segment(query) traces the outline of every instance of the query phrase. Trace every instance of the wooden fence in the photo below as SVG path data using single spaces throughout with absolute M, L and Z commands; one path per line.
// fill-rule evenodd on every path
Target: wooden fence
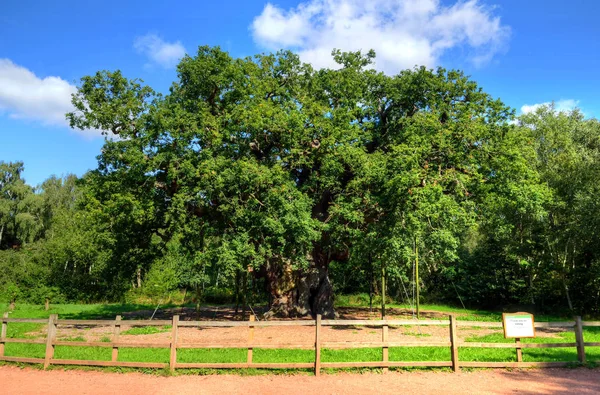
M 51 365 L 74 365 L 152 368 L 168 368 L 172 371 L 178 368 L 312 368 L 318 376 L 322 368 L 377 367 L 386 370 L 390 367 L 449 367 L 456 371 L 461 367 L 550 367 L 567 366 L 573 362 L 522 362 L 522 348 L 577 348 L 578 363 L 585 364 L 585 346 L 600 346 L 600 342 L 584 342 L 583 327 L 600 326 L 600 322 L 585 322 L 579 317 L 567 322 L 535 322 L 536 328 L 566 328 L 575 331 L 576 342 L 564 343 L 500 343 L 462 342 L 458 340 L 458 327 L 502 328 L 502 322 L 459 321 L 451 314 L 447 320 L 323 320 L 319 314 L 315 320 L 281 321 L 255 321 L 252 315 L 249 321 L 181 321 L 176 314 L 171 320 L 122 320 L 120 315 L 114 320 L 83 320 L 59 319 L 55 313 L 47 319 L 9 318 L 6 313 L 2 319 L 0 339 L 0 361 L 6 361 L 44 364 L 45 368 Z M 222 327 L 248 327 L 248 341 L 242 342 L 188 343 L 179 340 L 179 328 L 193 328 Z M 186 348 L 200 349 L 237 348 L 247 349 L 247 361 L 243 363 L 183 363 L 177 361 L 177 350 Z M 254 329 L 258 327 L 314 327 L 314 343 L 259 343 L 254 340 Z M 388 340 L 389 327 L 416 326 L 448 326 L 448 340 L 441 342 L 397 342 Z M 381 342 L 368 342 L 322 341 L 321 329 L 327 327 L 381 327 Z M 388 351 L 389 347 L 449 347 L 451 356 L 450 361 L 390 361 Z M 314 349 L 315 361 L 308 363 L 253 363 L 253 349 Z M 113 335 L 110 342 L 67 341 L 56 340 L 58 325 L 113 327 Z M 321 349 L 382 348 L 382 360 L 374 362 L 321 362 Z M 171 325 L 171 341 L 144 343 L 120 341 L 121 325 L 136 327 Z M 54 359 L 55 346 L 88 346 L 112 348 L 112 361 Z M 512 348 L 516 351 L 517 362 L 482 362 L 460 361 L 460 348 Z M 169 363 L 126 362 L 118 361 L 119 348 L 170 348 Z M 8 323 L 36 323 L 48 325 L 46 339 L 6 338 Z M 45 344 L 45 359 L 4 356 L 4 345 L 7 343 Z

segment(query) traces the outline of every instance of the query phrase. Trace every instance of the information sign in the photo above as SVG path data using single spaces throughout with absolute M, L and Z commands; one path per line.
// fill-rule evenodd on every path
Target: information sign
M 531 338 L 535 337 L 535 333 L 534 318 L 532 314 L 526 313 L 503 313 L 503 325 L 505 338 Z

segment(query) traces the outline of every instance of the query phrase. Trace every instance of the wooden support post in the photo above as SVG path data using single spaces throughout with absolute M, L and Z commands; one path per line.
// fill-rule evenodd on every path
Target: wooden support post
M 387 347 L 388 337 L 388 326 L 389 325 L 385 324 L 382 327 L 382 340 L 384 344 L 382 348 L 382 361 L 386 363 L 389 361 L 388 346 Z M 389 371 L 388 367 L 384 367 L 382 372 L 386 373 Z
M 414 278 L 416 289 L 416 309 L 417 319 L 420 319 L 420 294 L 419 273 L 419 260 L 418 249 L 417 240 L 415 237 L 415 280 Z
M 459 365 L 458 345 L 458 341 L 457 328 L 456 319 L 454 315 L 449 316 L 450 323 L 449 330 L 450 330 L 451 356 L 452 368 L 454 372 L 458 372 L 460 370 Z
M 55 348 L 54 343 L 56 335 L 57 329 L 56 323 L 58 318 L 58 314 L 50 314 L 48 322 L 47 335 L 45 355 L 44 365 L 44 369 L 48 368 L 54 355 L 54 350 Z
M 50 306 L 49 299 L 50 298 L 46 298 L 45 301 L 45 311 L 48 311 Z
M 248 364 L 252 364 L 253 354 L 254 331 L 254 326 L 250 324 L 249 327 L 248 343 L 247 362 Z M 251 314 L 249 318 L 250 323 L 255 321 L 255 315 Z
M 320 340 L 321 334 L 321 314 L 317 314 L 316 318 L 315 333 L 315 376 L 320 376 L 321 362 L 321 338 Z
M 577 349 L 578 361 L 582 364 L 586 364 L 586 359 L 584 343 L 582 318 L 578 316 L 574 318 L 576 322 L 575 329 L 575 336 L 577 344 Z
M 0 356 L 4 356 L 4 350 L 5 344 L 4 346 L 4 341 L 7 335 L 7 324 L 6 322 L 2 322 L 1 326 L 0 339 Z M 3 318 L 8 318 L 8 312 L 3 313 Z
M 522 362 L 523 362 L 522 353 L 522 348 L 520 347 L 521 345 L 520 338 L 515 338 L 517 363 Z
M 384 320 L 386 316 L 386 273 L 385 266 L 382 265 L 381 282 L 381 292 L 382 296 L 381 313 L 381 319 Z
M 119 348 L 113 343 L 115 343 L 119 342 L 120 334 L 120 326 L 121 326 L 120 322 L 122 318 L 121 315 L 117 315 L 116 317 L 114 326 L 113 331 L 113 336 L 112 340 L 113 344 L 112 355 L 111 361 L 115 362 L 118 360 L 118 356 Z
M 172 336 L 170 347 L 170 353 L 169 368 L 171 373 L 173 373 L 175 369 L 177 357 L 178 330 L 179 322 L 179 315 L 174 315 L 172 318 Z

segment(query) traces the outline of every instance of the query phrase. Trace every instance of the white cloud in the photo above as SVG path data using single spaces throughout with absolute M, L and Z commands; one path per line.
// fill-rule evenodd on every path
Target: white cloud
M 250 28 L 256 42 L 269 49 L 290 48 L 298 51 L 303 60 L 311 63 L 316 67 L 336 67 L 330 54 L 335 47 L 344 51 L 373 49 L 377 52 L 376 69 L 394 74 L 401 70 L 419 65 L 436 66 L 441 56 L 449 50 L 459 48 L 465 50 L 470 60 L 477 65 L 489 62 L 493 56 L 504 49 L 511 29 L 501 24 L 500 17 L 493 15 L 493 9 L 480 5 L 479 0 L 460 1 L 449 7 L 441 5 L 439 0 L 308 0 L 296 7 L 284 10 L 268 2 L 261 14 L 255 18 Z
M 184 47 L 180 41 L 170 43 L 163 40 L 158 36 L 154 34 L 147 34 L 147 35 L 136 38 L 134 42 L 134 47 L 138 53 L 141 53 L 145 55 L 153 62 L 165 68 L 169 68 L 174 67 L 185 54 L 186 52 Z
M 563 99 L 553 102 L 547 102 L 534 104 L 530 105 L 526 104 L 521 107 L 521 113 L 524 114 L 535 112 L 538 108 L 552 106 L 554 103 L 554 110 L 557 112 L 568 112 L 573 110 L 578 107 L 580 101 L 572 99 Z
M 15 64 L 10 59 L 0 59 L 0 113 L 6 113 L 12 118 L 33 120 L 38 121 L 46 125 L 68 126 L 65 116 L 66 113 L 74 110 L 71 101 L 71 95 L 76 92 L 76 87 L 57 76 L 52 76 L 41 78 L 26 68 Z M 96 130 L 89 130 L 83 131 L 75 130 L 79 133 L 90 136 L 97 136 L 101 133 Z
M 61 78 L 56 76 L 50 76 L 43 78 L 36 76 L 33 72 L 22 66 L 17 65 L 9 59 L 0 58 L 0 114 L 5 113 L 10 117 L 14 119 L 34 120 L 46 125 L 69 127 L 65 114 L 74 110 L 71 100 L 71 95 L 76 92 L 77 88 Z M 75 132 L 88 137 L 97 137 L 102 135 L 101 131 L 93 129 L 84 130 L 74 129 Z
M 65 114 L 73 109 L 71 102 L 71 94 L 76 92 L 76 87 L 59 77 L 53 76 L 42 78 L 37 77 L 33 72 L 21 66 L 14 64 L 10 59 L 0 59 L 0 107 L 12 117 L 34 119 L 48 124 L 61 125 L 66 125 Z

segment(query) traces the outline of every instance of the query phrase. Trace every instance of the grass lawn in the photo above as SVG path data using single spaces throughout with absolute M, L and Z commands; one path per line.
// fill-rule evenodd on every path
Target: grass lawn
M 246 361 L 247 349 L 179 349 L 178 354 L 178 362 L 187 363 L 195 362 L 202 363 L 241 363 Z M 389 361 L 450 361 L 450 352 L 448 347 L 394 347 L 389 349 Z M 253 361 L 259 363 L 279 363 L 314 362 L 314 351 L 294 349 L 254 349 Z M 358 362 L 381 361 L 383 351 L 379 348 L 362 348 L 338 350 L 322 349 L 322 362 Z M 56 346 L 55 355 L 56 359 L 111 360 L 111 348 L 92 347 Z M 460 361 L 495 361 L 500 362 L 516 360 L 515 351 L 511 349 L 488 349 L 461 347 L 459 351 Z M 550 349 L 523 349 L 523 358 L 525 362 L 578 361 L 575 348 L 552 348 Z M 120 348 L 119 353 L 119 361 L 134 362 L 160 362 L 167 363 L 169 359 L 169 349 L 165 348 L 144 349 L 140 348 Z M 44 358 L 45 345 L 29 344 L 7 343 L 5 347 L 5 356 Z M 524 339 L 523 343 L 533 342 L 537 343 L 566 342 L 575 342 L 574 334 L 570 332 L 559 333 L 559 338 L 546 338 Z M 471 337 L 466 341 L 498 343 L 511 342 L 500 334 Z M 587 328 L 583 333 L 587 342 L 600 342 L 600 328 Z M 586 347 L 586 354 L 589 361 L 600 361 L 600 347 Z
M 497 312 L 452 306 L 437 304 L 421 304 L 420 307 L 421 312 L 436 312 L 441 313 L 456 314 L 458 320 L 471 321 L 498 322 L 502 320 L 502 312 Z M 335 303 L 336 307 L 344 307 L 365 308 L 369 308 L 368 294 L 358 294 L 354 295 L 337 295 Z M 558 315 L 544 314 L 535 314 L 535 322 L 564 321 L 571 320 L 573 317 L 566 317 Z M 413 310 L 415 306 L 405 303 L 392 303 L 385 304 L 387 309 L 394 309 Z M 381 299 L 378 297 L 373 300 L 373 309 L 376 311 L 381 308 Z

